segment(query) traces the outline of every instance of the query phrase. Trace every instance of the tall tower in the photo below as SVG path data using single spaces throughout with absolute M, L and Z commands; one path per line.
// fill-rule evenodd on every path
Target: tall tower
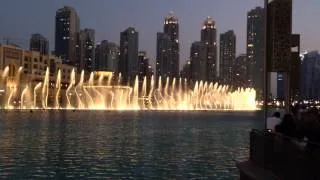
M 231 84 L 233 83 L 233 77 L 234 73 L 233 70 L 235 62 L 236 46 L 236 38 L 235 34 L 233 30 L 230 30 L 220 35 L 220 78 L 222 81 L 222 83 Z
M 116 43 L 110 42 L 106 41 L 108 40 L 104 40 L 99 44 L 101 45 L 96 46 L 96 55 L 95 53 L 96 61 L 96 69 L 100 71 L 111 71 L 116 73 L 118 72 L 119 56 L 119 47 Z
M 207 50 L 208 50 L 207 46 L 208 45 L 203 42 L 196 42 L 192 43 L 190 51 L 191 67 L 191 77 L 193 81 L 207 81 L 207 70 L 209 69 L 207 66 L 207 54 L 208 54 Z
M 170 39 L 171 43 L 170 42 L 171 49 L 170 56 L 171 72 L 168 72 L 168 76 L 173 77 L 178 77 L 179 75 L 179 57 L 180 59 L 179 50 L 180 49 L 179 42 L 179 27 L 178 20 L 173 14 L 171 11 L 167 17 L 165 17 L 164 26 L 164 33 L 168 35 Z
M 130 27 L 125 30 L 125 31 L 121 32 L 120 37 L 120 54 L 119 67 L 118 65 L 119 71 L 122 75 L 122 79 L 124 84 L 126 84 L 134 81 L 136 75 L 138 75 L 138 33 L 135 28 L 131 27 Z
M 208 18 L 204 21 L 203 26 L 201 32 L 201 43 L 202 41 L 205 45 L 207 49 L 207 53 L 206 58 L 208 71 L 207 69 L 207 80 L 213 82 L 211 81 L 215 81 L 217 76 L 217 47 L 216 28 L 216 24 L 214 20 L 210 17 L 206 17 Z
M 249 65 L 248 72 L 249 80 L 250 84 L 249 85 L 254 87 L 257 91 L 259 97 L 262 93 L 263 87 L 263 75 L 264 59 L 266 54 L 265 49 L 265 32 L 266 34 L 265 25 L 265 9 L 260 7 L 257 7 L 248 12 L 247 17 L 247 58 Z
M 171 68 L 172 68 L 171 61 L 171 42 L 170 38 L 167 34 L 160 32 L 158 32 L 157 35 L 157 55 L 156 68 L 156 72 L 157 80 L 160 76 L 163 77 L 170 77 L 172 71 Z
M 93 71 L 95 66 L 95 31 L 92 29 L 83 29 L 85 30 L 81 30 L 79 34 L 79 44 L 78 42 L 80 49 L 80 59 L 79 66 L 81 70 L 84 69 L 90 72 L 91 71 Z
M 32 34 L 30 40 L 30 48 L 29 46 L 30 51 L 37 51 L 41 53 L 42 54 L 47 55 L 49 52 L 49 43 L 48 41 L 43 35 L 39 34 Z
M 76 40 L 77 34 L 79 31 L 79 18 L 75 10 L 71 7 L 66 6 L 62 8 L 57 10 L 55 20 L 55 53 L 57 56 L 62 58 L 64 64 L 65 63 L 72 64 L 72 65 L 76 64 L 76 53 L 75 49 L 76 45 Z

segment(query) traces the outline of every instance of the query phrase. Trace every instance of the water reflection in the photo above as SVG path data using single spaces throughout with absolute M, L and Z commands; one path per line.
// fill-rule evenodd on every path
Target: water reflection
M 264 122 L 258 120 L 263 114 L 251 112 L 247 113 L 206 112 L 167 112 L 107 112 L 101 111 L 89 112 L 75 111 L 77 112 L 53 111 L 41 111 L 32 113 L 20 111 L 1 113 L 0 130 L 0 178 L 24 179 L 33 178 L 59 179 L 72 178 L 78 179 L 85 178 L 98 178 L 107 177 L 115 179 L 124 178 L 150 179 L 161 178 L 179 178 L 183 179 L 205 177 L 217 179 L 235 178 L 238 174 L 235 165 L 235 161 L 247 158 L 248 152 L 248 131 L 252 128 L 260 128 Z

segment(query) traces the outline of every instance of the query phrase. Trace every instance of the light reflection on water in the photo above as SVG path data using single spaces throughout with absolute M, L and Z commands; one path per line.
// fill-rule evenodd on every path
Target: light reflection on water
M 89 112 L 73 111 L 23 112 L 16 111 L 14 112 L 1 112 L 0 119 L 0 178 L 26 179 L 31 178 L 49 178 L 60 179 L 73 178 L 77 179 L 88 178 L 99 178 L 126 179 L 130 178 L 141 179 L 153 179 L 158 178 L 162 179 L 173 178 L 187 179 L 192 178 L 235 179 L 239 176 L 235 165 L 236 161 L 245 160 L 248 156 L 249 136 L 248 132 L 253 128 L 261 128 L 264 123 L 260 120 L 263 114 L 259 112 L 147 112 L 111 112 L 99 111 Z

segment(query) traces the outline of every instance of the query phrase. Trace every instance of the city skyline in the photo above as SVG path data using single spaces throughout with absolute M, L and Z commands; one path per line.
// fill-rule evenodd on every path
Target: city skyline
M 263 6 L 263 1 L 257 0 L 247 0 L 238 5 L 235 0 L 230 0 L 227 2 L 217 1 L 213 2 L 209 1 L 202 1 L 202 3 L 195 4 L 190 1 L 184 1 L 184 3 L 172 2 L 169 7 L 162 7 L 167 3 L 161 2 L 151 3 L 147 1 L 141 1 L 133 3 L 128 1 L 128 3 L 122 2 L 120 7 L 119 2 L 112 1 L 104 2 L 80 2 L 72 0 L 66 1 L 44 2 L 36 0 L 25 2 L 17 2 L 21 5 L 15 8 L 21 13 L 15 13 L 6 10 L 16 4 L 17 0 L 4 2 L 5 6 L 0 7 L 0 14 L 10 18 L 0 20 L 2 27 L 0 30 L 0 38 L 12 38 L 13 40 L 22 41 L 23 47 L 27 49 L 28 41 L 32 33 L 39 33 L 45 36 L 49 40 L 50 46 L 50 50 L 54 50 L 54 19 L 56 10 L 66 5 L 74 7 L 78 14 L 80 19 L 80 28 L 93 28 L 96 32 L 96 42 L 106 40 L 120 44 L 120 32 L 131 26 L 135 27 L 140 34 L 139 41 L 139 50 L 143 50 L 147 52 L 153 66 L 155 64 L 156 50 L 156 33 L 162 29 L 164 19 L 170 11 L 174 11 L 179 20 L 180 30 L 180 69 L 189 57 L 191 44 L 199 39 L 202 23 L 207 16 L 211 16 L 216 22 L 217 26 L 217 32 L 221 33 L 230 29 L 234 30 L 237 37 L 237 48 L 236 55 L 246 52 L 246 28 L 247 12 L 258 6 Z M 303 24 L 312 13 L 313 7 L 320 3 L 315 0 L 308 0 L 309 3 L 303 3 L 299 1 L 294 1 L 293 8 L 293 33 L 300 33 L 302 37 L 301 46 L 301 50 L 317 50 L 317 37 L 311 35 L 316 33 L 317 28 L 303 28 L 304 26 L 310 27 L 310 23 L 306 25 Z M 309 15 L 303 13 L 303 8 L 309 8 Z M 196 9 L 196 13 L 190 13 L 192 9 Z M 143 5 L 148 8 L 137 8 Z M 24 14 L 25 9 L 30 10 Z M 227 12 L 223 9 L 231 9 Z M 149 13 L 147 18 L 144 14 Z M 38 6 L 43 8 L 37 9 Z M 32 11 L 33 8 L 38 10 Z M 114 6 L 118 8 L 110 8 Z

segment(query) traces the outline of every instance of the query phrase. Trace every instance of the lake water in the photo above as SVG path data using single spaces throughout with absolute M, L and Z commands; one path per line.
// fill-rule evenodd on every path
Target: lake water
M 239 173 L 235 165 L 236 161 L 242 161 L 248 159 L 249 143 L 249 131 L 253 128 L 263 128 L 263 112 L 118 112 L 96 111 L 39 111 L 35 112 L 21 111 L 7 112 L 1 111 L 0 116 L 0 178 L 23 179 L 69 179 L 105 178 L 110 179 L 200 179 L 238 179 Z

